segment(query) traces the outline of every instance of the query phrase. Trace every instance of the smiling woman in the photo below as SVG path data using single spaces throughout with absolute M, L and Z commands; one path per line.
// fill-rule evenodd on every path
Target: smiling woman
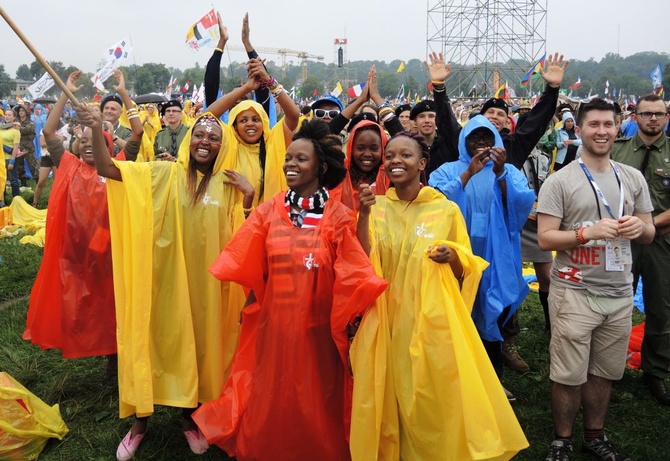
M 77 109 L 81 121 L 92 128 L 94 156 L 98 173 L 111 179 L 107 181 L 115 284 L 117 302 L 119 358 L 119 396 L 121 418 L 136 413 L 137 419 L 117 450 L 117 459 L 131 459 L 147 430 L 147 417 L 153 413 L 155 404 L 183 408 L 183 429 L 192 452 L 203 453 L 208 445 L 191 419 L 191 413 L 198 405 L 218 397 L 225 381 L 237 343 L 239 313 L 244 303 L 244 295 L 239 287 L 212 278 L 207 271 L 207 264 L 215 259 L 244 220 L 243 205 L 251 206 L 255 191 L 242 176 L 223 167 L 229 140 L 226 129 L 219 119 L 208 113 L 197 119 L 180 145 L 177 162 L 151 162 L 126 164 L 111 161 L 103 150 L 101 123 L 98 115 L 83 106 Z M 152 245 L 146 245 L 147 235 L 151 236 Z
M 335 187 L 345 175 L 339 137 L 331 134 L 325 121 L 304 122 L 286 153 L 284 170 L 291 189 L 258 206 L 209 270 L 218 278 L 241 283 L 254 294 L 244 310 L 239 350 L 229 379 L 220 399 L 203 405 L 193 416 L 209 441 L 216 444 L 240 461 L 263 459 L 283 460 L 310 459 L 346 461 L 350 456 L 347 441 L 351 404 L 351 377 L 348 360 L 349 341 L 362 314 L 386 286 L 386 282 L 375 274 L 355 235 L 355 219 L 350 210 L 340 203 L 329 199 L 326 187 Z M 262 354 L 255 352 L 255 344 L 262 345 Z

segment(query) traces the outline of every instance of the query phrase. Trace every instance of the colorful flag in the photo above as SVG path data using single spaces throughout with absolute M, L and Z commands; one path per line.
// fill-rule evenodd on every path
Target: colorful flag
M 572 85 L 568 87 L 571 89 L 578 89 L 581 84 L 581 77 L 578 77 L 577 81 Z
M 338 81 L 336 86 L 334 90 L 331 91 L 331 94 L 337 98 L 338 97 L 341 95 L 343 91 L 343 86 L 342 88 L 341 82 Z
M 495 98 L 506 99 L 507 99 L 507 88 L 506 83 L 503 83 L 497 90 L 494 95 Z
M 396 72 L 396 73 L 400 73 L 401 72 L 405 69 L 405 65 L 404 61 L 401 61 L 401 62 Z
M 35 83 L 28 87 L 28 91 L 30 92 L 34 99 L 42 97 L 54 84 L 54 80 L 46 71 L 43 76 L 37 81 Z
M 396 97 L 396 100 L 399 101 L 403 100 L 405 96 L 405 90 L 404 85 L 403 83 Z
M 546 52 L 540 59 L 539 61 L 535 63 L 531 69 L 525 74 L 521 82 L 523 86 L 527 86 L 531 79 L 536 78 L 540 76 L 540 69 L 544 66 L 546 58 Z
M 649 75 L 652 81 L 653 88 L 655 89 L 662 86 L 662 79 L 663 81 L 661 64 L 659 63 L 650 73 Z
M 607 80 L 606 79 L 604 94 L 607 95 L 609 94 L 609 81 Z
M 354 98 L 359 97 L 362 93 L 364 86 L 365 88 L 365 83 L 361 83 L 349 88 L 348 90 L 348 94 L 350 98 Z
M 130 40 L 130 36 L 126 36 L 123 40 L 108 48 L 104 54 L 106 63 L 105 67 L 111 66 L 112 68 L 116 68 L 130 61 L 133 53 L 132 46 Z
M 181 92 L 186 93 L 188 91 L 190 84 L 190 80 L 186 82 L 182 88 Z
M 198 53 L 202 47 L 209 46 L 215 46 L 220 37 L 219 32 L 216 11 L 212 9 L 189 28 L 186 38 L 185 43 L 194 53 Z

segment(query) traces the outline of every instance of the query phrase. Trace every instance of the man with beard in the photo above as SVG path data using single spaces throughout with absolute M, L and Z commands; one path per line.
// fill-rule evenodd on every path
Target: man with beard
M 665 381 L 670 375 L 670 292 L 670 286 L 667 282 L 667 275 L 670 270 L 670 138 L 666 137 L 664 130 L 668 117 L 663 99 L 657 95 L 651 94 L 640 98 L 636 110 L 638 133 L 630 138 L 620 139 L 615 142 L 612 153 L 613 159 L 638 169 L 646 179 L 654 209 L 652 213 L 656 234 L 652 243 L 647 246 L 633 245 L 634 264 L 633 269 L 636 281 L 640 275 L 643 280 L 643 296 L 646 314 L 645 333 L 642 348 L 642 369 L 644 373 L 644 382 L 649 386 L 652 396 L 662 405 L 670 405 L 670 391 L 666 387 Z

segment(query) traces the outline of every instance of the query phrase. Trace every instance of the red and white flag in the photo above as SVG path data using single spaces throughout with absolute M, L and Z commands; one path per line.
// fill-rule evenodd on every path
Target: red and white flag
M 360 96 L 365 86 L 365 82 L 360 84 L 356 85 L 348 89 L 348 94 L 350 98 L 355 98 Z
M 568 88 L 572 89 L 576 89 L 580 87 L 581 83 L 581 77 L 578 77 L 577 81 L 572 85 Z
M 181 91 L 184 93 L 186 93 L 188 90 L 190 86 L 190 80 L 184 84 L 184 85 Z

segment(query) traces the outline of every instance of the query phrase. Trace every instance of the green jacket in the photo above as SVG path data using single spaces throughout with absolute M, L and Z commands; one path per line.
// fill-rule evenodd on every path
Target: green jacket
M 654 211 L 652 212 L 654 216 L 670 208 L 670 137 L 662 136 L 654 143 L 647 148 L 637 134 L 635 136 L 616 140 L 612 149 L 611 158 L 616 161 L 630 166 L 641 171 L 649 186 L 649 190 Z M 642 165 L 648 149 L 649 153 L 649 160 L 646 168 L 642 172 Z
M 169 152 L 173 157 L 177 157 L 179 147 L 185 136 L 189 128 L 189 127 L 181 123 L 176 130 L 172 130 L 167 126 L 160 130 L 156 135 L 154 146 L 154 155 L 157 156 L 162 153 Z M 172 136 L 173 132 L 176 136 L 175 149 L 172 148 Z

